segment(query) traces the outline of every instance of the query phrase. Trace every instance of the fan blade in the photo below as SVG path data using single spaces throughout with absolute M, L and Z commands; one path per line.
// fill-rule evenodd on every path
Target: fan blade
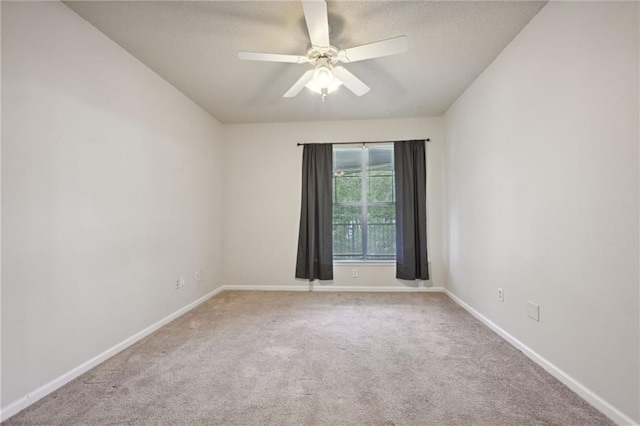
M 313 77 L 314 70 L 310 69 L 302 75 L 302 77 L 282 96 L 286 98 L 294 97 L 298 94 Z
M 334 77 L 341 81 L 345 86 L 358 96 L 361 96 L 365 94 L 370 91 L 369 87 L 359 79 L 343 67 L 342 66 L 338 66 L 333 68 Z
M 343 50 L 338 53 L 338 57 L 340 61 L 348 63 L 392 55 L 402 53 L 408 51 L 408 40 L 406 36 L 399 36 L 393 38 L 367 44 Z
M 323 0 L 303 0 L 302 3 L 303 10 L 312 46 L 325 48 L 330 46 L 329 39 L 328 17 L 327 6 L 326 2 Z
M 294 55 L 276 54 L 268 53 L 246 52 L 238 52 L 238 58 L 242 60 L 265 61 L 274 62 L 297 63 L 304 63 L 308 62 L 307 57 L 303 56 Z

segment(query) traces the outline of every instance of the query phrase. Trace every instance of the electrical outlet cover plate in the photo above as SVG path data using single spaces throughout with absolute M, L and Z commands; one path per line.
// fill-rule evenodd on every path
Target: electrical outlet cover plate
M 504 292 L 502 288 L 498 288 L 497 291 L 497 296 L 498 300 L 503 302 L 504 300 Z
M 539 321 L 539 305 L 534 303 L 530 301 L 527 301 L 527 312 L 528 316 L 536 321 Z

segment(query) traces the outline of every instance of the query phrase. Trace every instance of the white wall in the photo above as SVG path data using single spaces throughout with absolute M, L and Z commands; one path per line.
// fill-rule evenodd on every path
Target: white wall
M 445 119 L 421 119 L 222 125 L 60 3 L 2 3 L 2 232 L 2 408 L 222 284 L 306 287 L 306 282 L 294 279 L 300 200 L 301 149 L 295 143 L 430 138 L 428 153 L 429 231 L 433 287 L 445 285 L 456 295 L 630 417 L 639 421 L 638 214 L 638 5 L 634 3 L 549 3 L 446 114 L 446 162 L 445 157 Z M 359 266 L 360 278 L 351 278 L 351 266 L 337 266 L 332 286 L 402 287 L 391 265 Z M 541 321 L 536 323 L 526 317 L 526 299 L 541 304 Z M 174 282 L 179 275 L 187 276 L 187 287 L 176 292 Z M 197 286 L 192 278 L 196 268 L 204 271 L 204 282 Z M 505 288 L 505 303 L 495 298 L 495 287 Z M 442 202 L 446 168 L 446 205 Z M 447 212 L 443 235 L 443 207 Z
M 427 145 L 428 169 L 428 212 L 430 253 L 432 278 L 426 286 L 443 286 L 442 242 L 443 144 L 443 120 L 439 118 L 428 118 L 350 121 L 225 125 L 224 208 L 224 284 L 230 285 L 290 286 L 308 288 L 307 281 L 294 279 L 300 208 L 302 147 L 297 146 L 297 142 L 343 142 L 427 138 L 432 139 Z M 395 278 L 395 265 L 363 265 L 334 266 L 334 281 L 315 285 L 391 287 L 408 287 Z M 356 280 L 350 276 L 352 267 L 359 268 L 359 276 Z
M 629 417 L 639 422 L 639 312 L 638 107 L 638 4 L 634 2 L 551 2 L 544 8 L 446 113 L 446 168 L 448 289 L 469 305 Z M 540 304 L 540 323 L 527 318 L 526 300 Z M 504 287 L 505 303 L 497 301 L 496 287 Z
M 2 231 L 2 407 L 9 404 L 213 290 L 221 278 L 221 125 L 187 98 L 59 2 L 2 2 Z M 174 289 L 175 279 L 185 274 L 188 285 L 179 291 Z M 193 278 L 194 270 L 203 269 L 204 281 L 197 287 Z

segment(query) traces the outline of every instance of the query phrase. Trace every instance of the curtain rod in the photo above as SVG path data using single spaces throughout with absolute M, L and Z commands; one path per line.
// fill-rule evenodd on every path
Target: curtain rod
M 383 144 L 381 143 L 387 144 L 397 142 L 395 141 L 371 141 L 367 142 L 346 142 L 324 143 L 322 144 L 340 145 L 344 145 L 348 144 L 350 145 L 363 144 L 361 145 L 370 144 Z M 300 146 L 312 144 L 314 143 L 297 143 L 297 146 Z M 416 139 L 419 140 L 425 140 L 426 142 L 430 142 L 430 141 L 429 137 L 425 139 Z

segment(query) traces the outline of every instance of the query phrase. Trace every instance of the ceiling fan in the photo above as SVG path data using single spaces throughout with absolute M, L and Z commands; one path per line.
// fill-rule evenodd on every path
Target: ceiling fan
M 302 0 L 303 11 L 311 42 L 311 46 L 304 55 L 295 55 L 249 52 L 238 52 L 238 59 L 245 60 L 293 63 L 302 64 L 307 63 L 314 67 L 305 72 L 302 77 L 282 96 L 286 98 L 294 97 L 305 87 L 322 95 L 323 103 L 326 96 L 342 85 L 346 87 L 359 97 L 365 94 L 371 89 L 358 78 L 341 65 L 336 66 L 337 62 L 348 63 L 377 58 L 402 53 L 408 51 L 408 41 L 405 35 L 342 50 L 331 45 L 329 41 L 329 32 L 327 6 L 325 0 Z

